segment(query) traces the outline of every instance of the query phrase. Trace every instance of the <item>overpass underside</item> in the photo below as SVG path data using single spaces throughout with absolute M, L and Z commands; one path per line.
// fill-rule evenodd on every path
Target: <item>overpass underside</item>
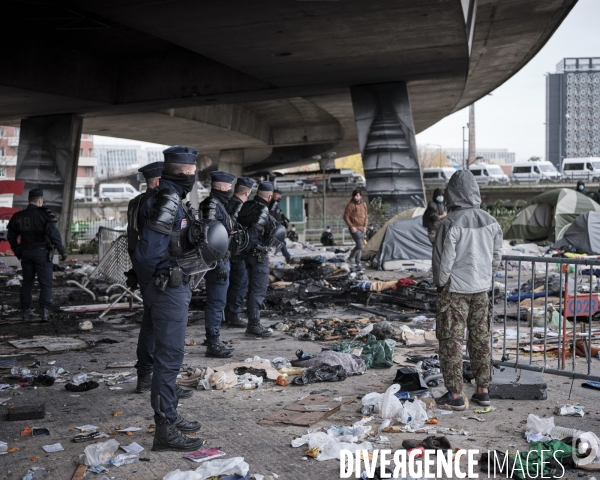
M 22 125 L 21 137 L 31 139 L 19 149 L 17 178 L 23 178 L 29 187 L 41 182 L 53 191 L 50 207 L 68 214 L 75 184 L 69 177 L 79 146 L 63 140 L 82 122 L 85 133 L 196 147 L 203 153 L 203 166 L 227 169 L 237 174 L 311 162 L 313 157 L 335 151 L 338 156 L 362 152 L 366 168 L 368 190 L 389 200 L 397 208 L 421 202 L 424 196 L 414 145 L 415 134 L 483 96 L 511 77 L 537 53 L 568 13 L 577 0 L 395 0 L 326 2 L 277 0 L 205 2 L 186 0 L 147 2 L 136 0 L 39 1 L 7 0 L 3 3 L 4 56 L 6 68 L 0 69 L 0 124 Z M 57 167 L 31 172 L 35 160 Z

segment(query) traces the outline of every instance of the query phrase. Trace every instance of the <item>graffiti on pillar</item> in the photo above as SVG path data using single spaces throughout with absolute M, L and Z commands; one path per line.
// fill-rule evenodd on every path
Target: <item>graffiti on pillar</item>
M 353 105 L 369 198 L 379 197 L 391 207 L 388 213 L 393 214 L 408 208 L 425 206 L 425 196 L 418 159 L 412 115 L 406 85 L 401 82 L 389 84 L 373 85 L 352 87 L 351 92 Z

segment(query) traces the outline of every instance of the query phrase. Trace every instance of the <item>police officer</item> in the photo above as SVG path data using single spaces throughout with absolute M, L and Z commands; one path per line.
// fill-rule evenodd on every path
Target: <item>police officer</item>
M 227 202 L 226 209 L 232 221 L 236 223 L 239 233 L 234 236 L 232 240 L 232 255 L 230 261 L 230 275 L 224 323 L 230 328 L 247 328 L 247 323 L 240 318 L 240 314 L 243 308 L 243 304 L 248 290 L 248 276 L 246 266 L 241 249 L 245 246 L 240 243 L 246 240 L 240 229 L 244 228 L 237 224 L 238 215 L 244 203 L 249 199 L 254 183 L 252 179 L 245 177 L 238 177 L 233 197 Z
M 206 294 L 205 320 L 206 340 L 207 347 L 205 357 L 228 358 L 233 355 L 233 348 L 222 343 L 220 339 L 220 329 L 226 304 L 229 281 L 230 262 L 228 256 L 219 262 L 215 269 L 208 271 L 205 276 Z M 235 229 L 234 223 L 228 214 L 225 206 L 233 195 L 232 184 L 236 177 L 229 173 L 221 171 L 211 172 L 211 190 L 208 197 L 200 203 L 200 210 L 203 219 L 216 220 L 222 223 L 231 235 Z
M 41 320 L 50 322 L 50 314 L 49 310 L 52 306 L 53 252 L 56 247 L 63 262 L 67 257 L 60 234 L 56 226 L 57 220 L 53 212 L 43 206 L 43 190 L 39 188 L 32 188 L 28 193 L 29 204 L 25 210 L 15 213 L 9 221 L 7 238 L 14 253 L 21 262 L 23 277 L 23 283 L 20 292 L 20 306 L 22 310 L 22 317 L 24 321 L 32 320 L 36 315 L 31 308 L 32 302 L 32 289 L 36 274 L 40 287 L 39 303 L 41 310 Z M 16 243 L 19 236 L 21 237 L 20 243 Z
M 282 198 L 282 191 L 279 189 L 274 189 L 272 199 L 269 205 L 269 212 L 274 219 L 279 223 L 287 230 L 290 221 L 286 218 L 281 209 L 280 202 Z M 280 250 L 289 264 L 291 256 L 287 249 L 285 242 Z
M 151 389 L 155 346 L 153 328 L 149 306 L 145 301 L 137 348 L 137 362 L 135 367 L 137 371 L 137 384 L 134 393 L 145 393 Z M 157 194 L 164 162 L 154 162 L 141 167 L 138 171 L 144 176 L 147 186 L 147 190 L 129 202 L 128 211 L 128 224 L 127 228 L 129 253 L 132 257 L 139 239 L 140 207 Z M 128 280 L 128 285 L 132 290 L 137 288 L 138 280 L 134 269 L 126 273 Z M 194 392 L 176 385 L 176 395 L 180 399 L 190 398 Z
M 249 282 L 247 307 L 248 313 L 248 325 L 246 331 L 246 336 L 268 337 L 272 335 L 272 329 L 263 327 L 260 323 L 261 308 L 267 291 L 269 271 L 269 262 L 267 245 L 277 225 L 274 219 L 269 213 L 269 204 L 273 196 L 273 185 L 269 182 L 261 182 L 254 198 L 243 205 L 238 215 L 238 222 L 248 230 L 249 241 L 245 253 L 245 259 Z
M 151 389 L 151 404 L 155 414 L 156 428 L 152 450 L 169 450 L 192 451 L 200 447 L 205 441 L 199 437 L 186 436 L 182 432 L 195 432 L 201 427 L 199 422 L 186 420 L 177 413 L 176 378 L 183 360 L 189 303 L 191 299 L 190 278 L 182 272 L 174 258 L 192 248 L 187 240 L 188 214 L 181 200 L 196 186 L 196 162 L 198 151 L 192 148 L 175 145 L 163 151 L 165 162 L 157 191 L 140 206 L 139 217 L 139 239 L 132 256 L 132 264 L 137 275 L 145 306 L 150 312 L 146 328 L 152 328 L 154 340 L 153 371 Z

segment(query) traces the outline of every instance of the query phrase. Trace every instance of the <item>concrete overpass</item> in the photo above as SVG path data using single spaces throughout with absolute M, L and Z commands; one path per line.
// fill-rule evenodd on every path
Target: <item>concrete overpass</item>
M 414 135 L 493 90 L 517 72 L 541 49 L 577 0 L 405 0 L 283 1 L 279 0 L 203 2 L 188 0 L 157 2 L 138 0 L 36 1 L 6 0 L 3 4 L 3 36 L 5 67 L 0 70 L 0 124 L 22 125 L 17 176 L 31 185 L 38 183 L 53 192 L 48 205 L 68 215 L 72 199 L 72 169 L 82 124 L 85 132 L 167 144 L 179 143 L 197 147 L 212 166 L 238 173 L 308 162 L 314 155 L 364 153 L 369 193 L 386 195 L 398 208 L 422 200 L 423 190 L 416 159 Z

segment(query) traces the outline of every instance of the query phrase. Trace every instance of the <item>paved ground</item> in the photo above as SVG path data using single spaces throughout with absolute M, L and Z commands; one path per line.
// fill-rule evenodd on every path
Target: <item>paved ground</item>
M 71 479 L 76 467 L 74 459 L 87 445 L 71 443 L 74 426 L 93 423 L 109 433 L 120 427 L 138 426 L 143 428 L 132 436 L 118 435 L 117 440 L 125 445 L 134 441 L 146 448 L 140 456 L 148 461 L 111 469 L 109 476 L 115 479 L 162 479 L 166 473 L 175 469 L 190 470 L 196 465 L 182 458 L 182 453 L 150 451 L 153 436 L 146 429 L 153 423 L 148 394 L 138 395 L 133 393 L 134 384 L 121 385 L 123 390 L 112 391 L 104 384 L 90 392 L 70 394 L 61 383 L 47 388 L 24 388 L 0 392 L 0 398 L 10 396 L 7 406 L 15 406 L 45 403 L 47 412 L 45 420 L 9 422 L 0 419 L 0 439 L 20 450 L 0 457 L 0 479 L 22 479 L 30 466 L 45 467 L 56 480 Z M 275 388 L 267 386 L 257 390 L 197 391 L 191 399 L 182 401 L 180 412 L 187 417 L 199 419 L 204 424 L 200 434 L 208 441 L 207 445 L 221 447 L 230 456 L 243 456 L 250 465 L 252 473 L 276 472 L 283 480 L 339 479 L 339 463 L 334 460 L 323 462 L 304 458 L 304 447 L 292 448 L 289 443 L 296 436 L 307 433 L 303 427 L 264 427 L 256 424 L 260 419 L 312 392 L 319 392 L 334 397 L 342 395 L 354 396 L 357 400 L 333 416 L 315 426 L 349 425 L 361 418 L 359 397 L 371 391 L 384 392 L 396 374 L 396 367 L 386 370 L 369 370 L 365 375 L 348 378 L 345 382 Z M 503 450 L 528 449 L 523 437 L 524 421 L 529 413 L 550 417 L 555 406 L 563 404 L 569 400 L 587 406 L 584 418 L 562 417 L 556 419 L 558 425 L 600 432 L 600 392 L 581 388 L 581 382 L 544 374 L 548 386 L 548 399 L 544 401 L 494 401 L 496 411 L 482 416 L 486 422 L 462 419 L 467 413 L 456 413 L 440 417 L 439 426 L 467 430 L 469 434 L 449 437 L 453 447 Z M 51 326 L 41 325 L 28 326 L 0 324 L 0 346 L 7 346 L 1 335 L 15 334 L 19 337 L 27 337 L 33 334 L 62 335 L 70 334 L 87 340 L 114 339 L 120 343 L 91 346 L 85 350 L 56 354 L 34 354 L 44 369 L 51 360 L 73 373 L 96 371 L 106 374 L 105 363 L 134 361 L 138 326 L 135 317 L 95 323 L 94 330 L 84 334 L 76 329 L 81 317 L 61 315 Z M 247 339 L 241 330 L 225 329 L 223 338 L 235 342 L 235 353 L 232 362 L 256 355 L 271 359 L 281 355 L 292 359 L 297 348 L 316 354 L 327 342 L 301 342 L 282 332 L 276 332 L 270 340 Z M 202 313 L 194 311 L 186 339 L 198 342 L 197 346 L 186 347 L 185 363 L 195 366 L 218 365 L 227 361 L 204 358 Z M 19 437 L 19 432 L 26 426 L 47 427 L 52 434 L 48 437 Z M 424 438 L 424 434 L 389 434 L 391 443 L 379 447 L 396 449 L 404 438 Z M 319 312 L 319 318 L 352 316 L 357 314 L 339 309 Z M 66 451 L 46 455 L 41 446 L 60 442 Z M 3 303 L 14 305 L 17 297 L 3 292 Z M 66 303 L 70 289 L 60 289 L 56 296 Z M 398 346 L 395 352 L 414 353 L 416 348 Z M 71 296 L 71 301 L 87 302 L 84 296 Z M 598 375 L 600 360 L 594 360 L 594 373 Z M 471 395 L 474 387 L 465 385 L 465 394 Z M 269 323 L 281 318 L 275 315 L 268 318 Z M 572 471 L 565 478 L 579 478 Z M 114 418 L 115 411 L 124 412 Z M 423 351 L 434 353 L 432 347 Z

